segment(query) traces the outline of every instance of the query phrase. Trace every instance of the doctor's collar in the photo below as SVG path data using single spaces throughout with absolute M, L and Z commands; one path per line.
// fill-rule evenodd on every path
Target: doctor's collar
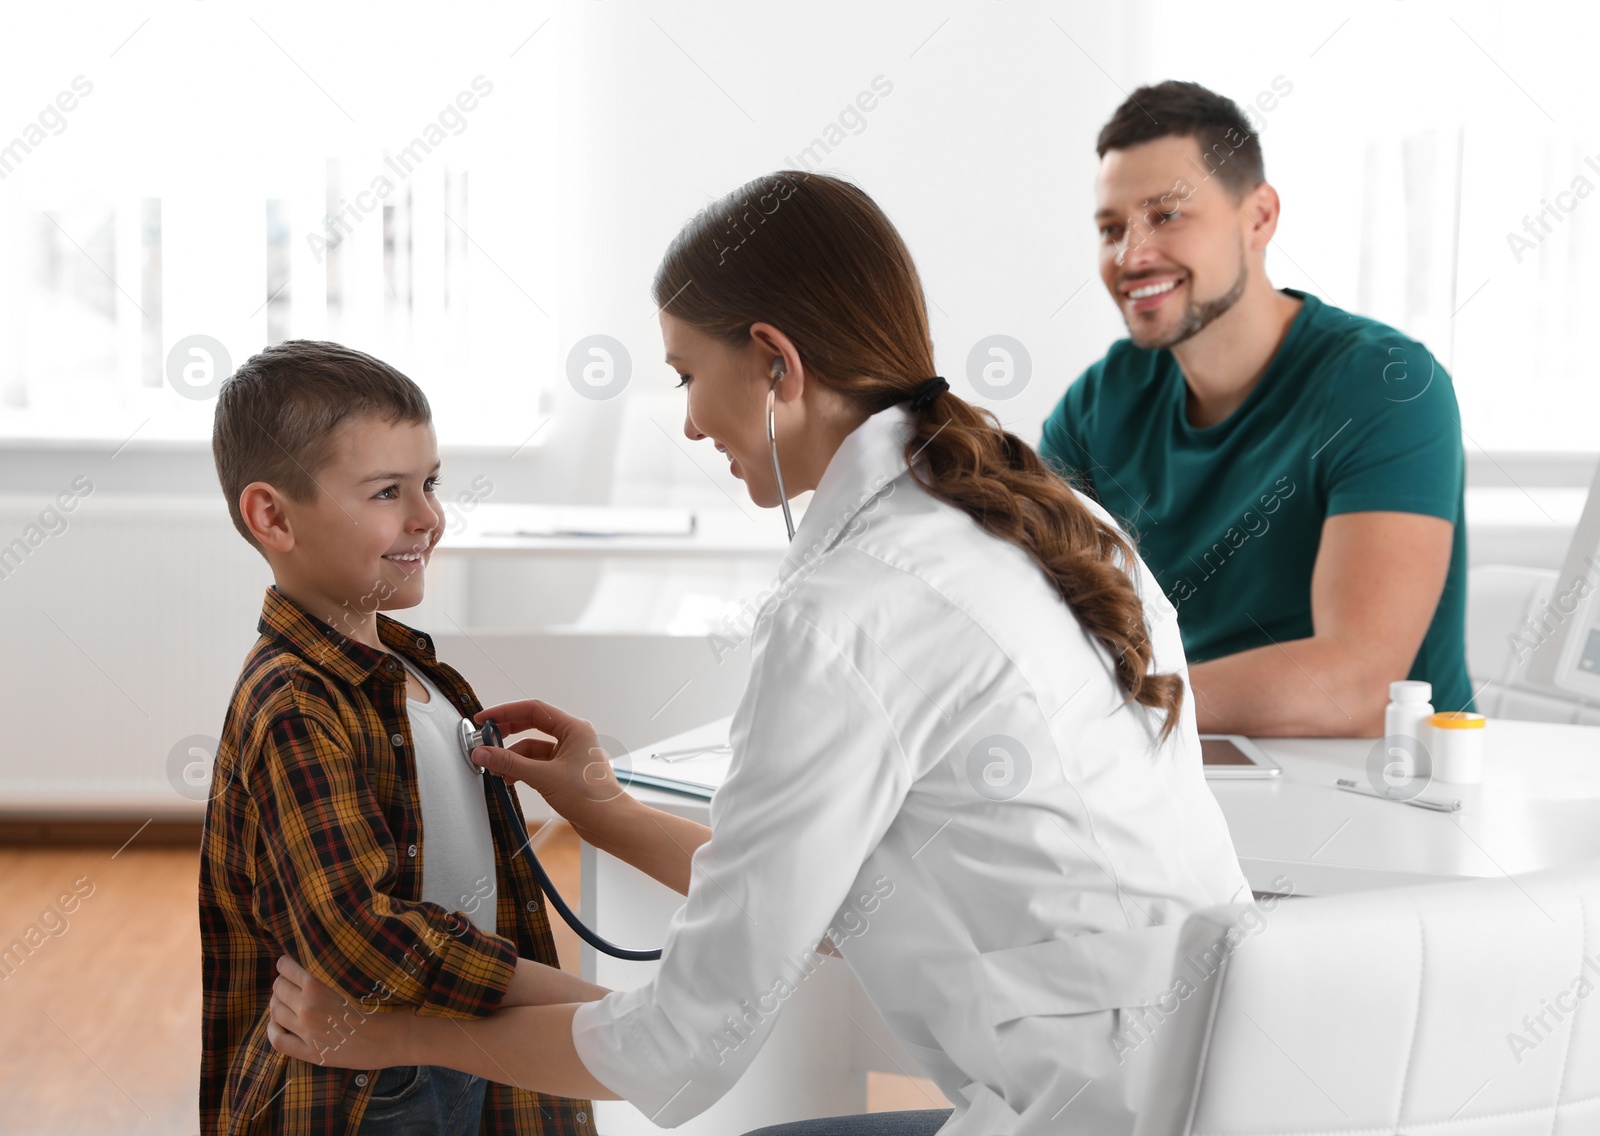
M 780 577 L 785 577 L 820 553 L 831 550 L 856 516 L 906 470 L 905 445 L 911 433 L 913 413 L 904 399 L 868 417 L 842 441 L 829 462 L 796 529 L 795 537 L 780 567 Z

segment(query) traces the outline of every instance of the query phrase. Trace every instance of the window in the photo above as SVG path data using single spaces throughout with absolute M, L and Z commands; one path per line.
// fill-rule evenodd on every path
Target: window
M 211 415 L 206 383 L 266 344 L 293 337 L 336 339 L 389 360 L 412 376 L 431 397 L 442 438 L 517 444 L 538 409 L 542 380 L 555 372 L 556 98 L 553 33 L 536 18 L 505 9 L 481 16 L 451 12 L 448 36 L 424 19 L 375 9 L 280 8 L 254 17 L 192 6 L 144 15 L 106 4 L 96 12 L 38 10 L 6 16 L 12 56 L 3 104 L 31 115 L 0 123 L 0 254 L 8 265 L 0 289 L 0 435 L 62 438 L 207 438 Z
M 1290 95 L 1263 99 L 1257 111 L 1268 177 L 1283 197 L 1283 218 L 1267 263 L 1275 284 L 1307 288 L 1340 307 L 1390 323 L 1423 342 L 1453 375 L 1469 458 L 1487 451 L 1588 451 L 1600 449 L 1600 391 L 1588 353 L 1587 316 L 1596 310 L 1600 238 L 1600 137 L 1593 136 L 1587 45 L 1594 43 L 1598 17 L 1586 6 L 1568 5 L 1530 21 L 1525 8 L 1502 2 L 1274 8 L 1268 20 L 1223 19 L 1211 8 L 1160 1 L 1146 7 L 1134 33 L 1139 74 L 1192 77 L 1247 104 L 1254 93 L 1293 84 Z

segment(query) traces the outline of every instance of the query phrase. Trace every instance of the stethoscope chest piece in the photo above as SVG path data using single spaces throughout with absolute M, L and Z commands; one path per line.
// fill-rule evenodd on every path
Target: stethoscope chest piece
M 486 771 L 471 760 L 471 754 L 479 746 L 485 745 L 499 748 L 503 746 L 503 737 L 496 723 L 491 719 L 485 719 L 481 728 L 476 726 L 470 718 L 463 718 L 458 725 L 458 739 L 462 757 L 472 771 L 481 775 Z
M 532 845 L 524 832 L 519 850 L 537 885 L 563 920 L 588 944 L 605 953 L 624 960 L 648 961 L 660 959 L 662 951 L 637 951 L 620 948 L 604 939 L 583 923 L 563 900 L 534 852 Z M 469 718 L 463 718 L 458 725 L 458 739 L 462 757 L 476 774 L 483 774 L 487 771 L 471 761 L 471 752 L 480 745 L 504 748 L 504 738 L 497 724 L 491 719 L 485 719 L 480 728 Z M 505 778 L 497 776 L 490 779 L 486 791 L 495 794 L 501 802 L 499 806 L 506 817 L 519 816 L 511 786 Z

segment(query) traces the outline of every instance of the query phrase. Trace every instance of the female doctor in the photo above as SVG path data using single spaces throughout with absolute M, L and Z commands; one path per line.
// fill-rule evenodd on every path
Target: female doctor
M 329 1051 L 320 1034 L 344 999 L 286 958 L 275 986 L 271 1041 L 288 1055 L 355 1068 L 435 1063 L 559 1096 L 628 1099 L 661 1126 L 675 1126 L 710 1107 L 740 1078 L 821 951 L 842 955 L 888 1024 L 956 1108 L 782 1125 L 783 1133 L 933 1133 L 949 1136 L 1130 1131 L 1152 1045 L 1131 1044 L 1123 1010 L 1168 991 L 1180 923 L 1195 908 L 1250 898 L 1219 808 L 1204 783 L 1194 714 L 1185 708 L 1186 666 L 1173 609 L 1110 516 L 1047 469 L 1029 446 L 937 379 L 920 277 L 899 234 L 871 199 L 843 180 L 790 171 L 761 177 L 700 212 L 673 241 L 653 281 L 667 357 L 687 389 L 686 436 L 711 440 L 762 507 L 815 490 L 752 635 L 752 678 L 731 723 L 731 771 L 712 803 L 709 828 L 642 805 L 618 787 L 589 724 L 537 700 L 486 709 L 509 733 L 536 729 L 552 737 L 474 753 L 487 770 L 528 782 L 589 842 L 684 894 L 652 982 L 576 1003 L 553 971 L 551 1005 L 513 1007 L 471 1022 L 375 1013 Z

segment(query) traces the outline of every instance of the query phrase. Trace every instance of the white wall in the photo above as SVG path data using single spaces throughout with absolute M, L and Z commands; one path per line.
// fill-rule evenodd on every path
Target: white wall
M 994 406 L 1001 419 L 1031 441 L 1063 387 L 1116 335 L 1117 319 L 1095 283 L 1061 307 L 1093 271 L 1092 134 L 1120 97 L 1099 72 L 1080 59 L 1045 14 L 1060 4 L 736 6 L 698 3 L 632 5 L 572 3 L 564 6 L 565 211 L 572 219 L 564 252 L 568 340 L 593 329 L 622 339 L 635 359 L 637 384 L 666 387 L 677 380 L 665 366 L 647 286 L 661 251 L 682 223 L 703 205 L 758 174 L 803 161 L 802 152 L 878 76 L 893 89 L 817 168 L 856 180 L 882 205 L 903 233 L 925 279 L 940 370 L 968 397 L 967 355 L 978 339 L 1001 332 L 1023 341 L 1032 357 L 1033 378 L 1020 395 Z M 1114 67 L 1122 68 L 1133 40 L 1129 8 L 1073 5 L 1069 23 Z M 613 407 L 595 408 L 592 438 L 597 456 L 609 451 Z
M 1003 333 L 1025 344 L 1033 376 L 1014 397 L 989 403 L 1006 424 L 1030 441 L 1065 386 L 1123 330 L 1096 277 L 1092 207 L 1095 133 L 1130 88 L 1170 75 L 1200 79 L 1244 102 L 1282 73 L 1296 84 L 1264 132 L 1269 172 L 1285 195 L 1284 256 L 1269 262 L 1276 283 L 1328 290 L 1334 302 L 1359 307 L 1361 220 L 1343 135 L 1392 116 L 1455 121 L 1464 107 L 1521 139 L 1537 114 L 1451 20 L 1468 27 L 1556 112 L 1564 130 L 1580 131 L 1581 91 L 1560 89 L 1536 50 L 1577 51 L 1590 40 L 1511 20 L 1504 5 L 1361 5 L 1329 15 L 1156 2 L 1116 5 L 1040 2 L 768 5 L 564 0 L 551 6 L 486 8 L 467 25 L 440 19 L 452 75 L 490 69 L 522 106 L 547 91 L 555 130 L 531 132 L 529 145 L 551 148 L 531 183 L 504 177 L 483 189 L 503 212 L 521 200 L 558 202 L 558 229 L 548 244 L 516 253 L 555 330 L 508 292 L 502 318 L 530 321 L 528 370 L 548 380 L 550 423 L 525 451 L 473 448 L 474 430 L 452 425 L 442 433 L 447 478 L 458 486 L 488 472 L 498 500 L 727 502 L 701 471 L 726 478 L 714 454 L 681 438 L 681 398 L 664 363 L 648 285 L 660 251 L 694 210 L 756 174 L 790 164 L 879 76 L 894 87 L 820 166 L 860 182 L 899 225 L 925 277 L 941 373 L 970 398 L 969 353 L 983 337 Z M 0 634 L 11 651 L 0 707 L 14 743 L 0 753 L 0 805 L 46 801 L 183 807 L 164 774 L 168 751 L 185 734 L 215 734 L 235 671 L 253 636 L 265 567 L 225 524 L 207 448 L 135 439 L 129 443 L 0 446 L 0 545 L 78 474 L 92 475 L 98 490 L 83 515 L 0 585 Z M 409 616 L 435 632 L 492 629 L 497 611 L 514 611 L 521 632 L 571 619 L 593 586 L 593 567 L 506 565 L 452 580 L 441 565 L 432 608 Z M 617 698 L 657 699 L 647 645 L 621 683 L 606 675 L 528 667 L 640 734 L 661 725 Z M 634 372 L 626 393 L 606 402 L 582 397 L 567 383 L 565 349 L 592 333 L 623 342 Z M 1470 477 L 1486 484 L 1587 486 L 1593 452 L 1562 461 L 1468 450 Z M 389 89 L 358 92 L 373 109 L 405 92 L 398 120 L 410 121 L 429 56 L 406 49 Z M 737 691 L 725 672 L 684 712 L 727 712 Z M 320 15 L 285 8 L 284 22 L 311 43 Z M 171 497 L 148 516 L 117 509 L 118 498 Z M 54 146 L 61 150 L 97 138 L 86 117 Z M 139 35 L 154 37 L 193 6 L 173 5 Z M 320 52 L 306 66 L 337 79 L 339 51 Z M 490 667 L 460 659 L 488 685 L 504 682 Z M 1486 246 L 1503 241 L 1496 217 L 1483 220 Z M 204 288 L 204 280 L 168 279 L 172 292 Z M 1495 288 L 1521 281 L 1498 266 Z M 1492 427 L 1492 397 L 1476 412 Z M 474 234 L 495 248 L 494 225 Z
M 9 653 L 0 706 L 8 740 L 0 750 L 0 813 L 111 815 L 140 820 L 201 814 L 208 788 L 184 780 L 191 744 L 212 755 L 239 668 L 256 641 L 263 591 L 272 579 L 265 563 L 235 532 L 220 500 L 193 501 L 119 498 L 90 491 L 73 500 L 71 509 L 41 518 L 35 502 L 0 497 L 0 532 L 46 533 L 22 554 L 7 548 L 0 572 L 0 639 Z M 434 635 L 439 656 L 465 674 L 485 704 L 537 696 L 594 721 L 612 753 L 628 752 L 732 711 L 749 673 L 749 647 L 717 652 L 704 637 L 652 633 L 562 633 L 541 627 L 541 605 L 515 592 L 535 585 L 537 572 L 486 571 L 486 586 L 472 587 L 472 566 L 462 557 L 439 554 L 430 569 L 425 603 L 393 615 Z

